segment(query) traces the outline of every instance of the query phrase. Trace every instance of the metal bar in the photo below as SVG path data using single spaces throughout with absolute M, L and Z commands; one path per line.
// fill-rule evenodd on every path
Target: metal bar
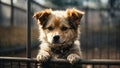
M 38 61 L 34 58 L 27 58 L 15 57 L 0 57 L 0 61 L 1 59 L 3 63 L 4 60 L 8 61 L 17 62 L 36 62 Z
M 108 63 L 107 68 L 110 68 L 110 65 Z
M 2 61 L 2 67 L 0 68 L 5 68 L 5 63 L 3 59 Z
M 119 48 L 117 46 L 117 41 L 116 43 L 117 40 L 115 38 L 114 46 L 115 44 L 115 52 L 116 56 L 115 59 L 119 59 L 119 53 L 120 55 L 119 51 Z M 116 38 L 116 36 L 115 34 L 114 37 Z M 116 32 L 114 33 L 116 34 Z
M 13 0 L 11 0 L 11 22 L 10 22 L 12 27 L 13 25 L 14 27 L 14 21 L 13 23 L 14 19 L 14 9 L 13 4 Z
M 120 59 L 120 50 L 117 51 L 119 51 L 118 54 L 118 59 Z
M 88 30 L 89 32 L 88 27 L 88 13 L 89 11 L 87 6 L 85 9 L 85 14 L 86 12 L 85 17 L 85 30 L 86 34 L 85 32 L 85 38 L 88 39 Z M 88 58 L 88 42 L 87 40 L 85 46 L 86 46 L 86 50 L 85 53 L 86 51 L 86 56 L 85 56 L 87 60 Z M 89 1 L 87 0 L 86 0 L 87 2 Z
M 35 68 L 39 67 L 37 66 L 37 62 L 35 62 Z
M 10 64 L 10 68 L 12 68 L 13 65 L 11 60 Z
M 85 60 L 87 59 L 83 59 L 81 60 L 76 64 L 88 64 L 101 65 L 120 65 L 120 60 L 116 60 L 104 59 L 89 59 Z M 37 62 L 36 58 L 27 58 L 13 57 L 0 57 L 0 61 L 7 61 L 20 62 L 27 62 L 36 63 L 40 63 L 38 62 Z M 60 63 L 64 64 L 63 63 L 69 64 L 69 62 L 65 59 L 50 59 L 52 60 L 48 61 L 48 63 L 53 63 L 62 64 Z
M 95 25 L 94 24 L 90 25 L 92 26 L 91 29 L 92 29 L 91 32 L 92 39 L 91 40 L 93 48 L 92 49 L 92 59 L 96 58 L 95 55 L 95 50 L 96 52 L 95 47 L 96 49 L 94 41 L 94 35 L 95 31 L 93 31 Z
M 47 63 L 42 63 L 41 67 L 42 65 L 42 68 L 52 68 L 48 65 L 50 64 L 46 62 Z
M 86 15 L 85 13 L 85 38 L 89 37 L 88 36 L 88 8 L 86 8 L 85 11 Z M 86 55 L 85 53 L 86 60 L 88 57 L 88 53 L 87 55 L 88 51 L 88 45 L 87 40 L 85 45 L 86 49 L 85 48 Z
M 27 0 L 27 41 L 26 54 L 27 58 L 31 58 L 31 0 Z M 27 68 L 30 68 L 30 62 L 27 62 Z
M 98 39 L 98 45 L 97 46 L 99 50 L 99 59 L 103 58 L 102 57 L 102 53 L 101 55 L 102 51 L 101 53 L 102 49 L 101 51 L 102 47 L 101 49 L 102 45 L 101 47 L 102 41 L 102 27 L 103 29 L 102 25 L 103 26 L 102 22 L 100 22 L 99 27 L 98 37 L 99 41 Z M 102 17 L 100 14 L 101 13 L 101 9 L 98 9 L 98 14 Z M 98 1 L 99 4 L 98 5 L 100 6 L 100 1 Z M 101 66 L 98 67 L 101 68 Z
M 27 56 L 26 54 L 27 58 L 31 58 L 31 0 L 27 0 L 27 45 L 26 50 Z
M 92 68 L 95 68 L 95 66 L 96 65 L 92 64 Z
M 21 68 L 21 65 L 19 61 L 18 64 L 18 68 Z
M 101 44 L 99 46 L 99 59 L 103 58 L 102 57 L 102 50 L 101 41 L 103 44 L 102 39 L 103 34 L 102 31 L 103 33 L 102 27 L 103 29 L 103 25 L 101 21 L 100 26 L 100 31 L 99 29 L 100 34 L 98 34 L 99 36 L 99 43 L 97 44 Z M 101 13 L 101 9 L 99 9 L 100 18 L 101 17 L 102 17 Z M 99 68 L 101 68 L 100 66 Z
M 4 68 L 4 60 L 0 60 L 0 68 Z
M 109 26 L 110 21 L 109 23 L 108 21 L 107 30 L 108 28 L 107 33 L 107 43 L 108 41 L 107 46 L 107 50 L 108 48 L 107 55 L 107 59 L 110 59 L 111 55 L 110 57 L 110 50 L 109 39 L 110 39 L 109 36 L 110 31 Z

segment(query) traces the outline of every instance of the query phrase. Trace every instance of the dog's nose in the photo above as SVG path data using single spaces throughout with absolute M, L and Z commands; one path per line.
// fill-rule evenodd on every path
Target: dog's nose
M 55 35 L 53 38 L 54 42 L 58 42 L 60 38 L 60 36 L 59 35 Z

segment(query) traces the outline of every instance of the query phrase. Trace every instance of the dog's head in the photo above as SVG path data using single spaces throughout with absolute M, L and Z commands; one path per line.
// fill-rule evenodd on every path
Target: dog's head
M 44 38 L 48 43 L 56 45 L 68 43 L 73 41 L 77 38 L 78 34 L 78 27 L 80 24 L 81 17 L 83 16 L 84 12 L 78 10 L 73 8 L 74 9 L 68 9 L 65 11 L 53 11 L 50 9 L 48 9 L 35 13 L 34 16 L 38 21 L 38 25 L 39 25 L 41 29 L 39 30 L 42 30 L 44 33 L 45 38 L 44 36 Z

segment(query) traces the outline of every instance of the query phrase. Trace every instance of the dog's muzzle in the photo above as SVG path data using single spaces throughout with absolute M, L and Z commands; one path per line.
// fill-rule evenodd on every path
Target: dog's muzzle
M 60 42 L 60 36 L 59 35 L 55 35 L 53 38 L 53 43 L 55 44 L 59 44 Z

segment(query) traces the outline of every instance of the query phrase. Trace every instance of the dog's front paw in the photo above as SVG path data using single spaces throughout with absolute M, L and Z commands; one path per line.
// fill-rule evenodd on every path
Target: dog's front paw
M 45 62 L 51 57 L 49 55 L 43 54 L 38 54 L 37 57 L 37 61 L 44 62 Z
M 80 56 L 79 56 L 76 54 L 70 54 L 69 56 L 68 54 L 67 60 L 72 64 L 74 64 L 80 60 Z

